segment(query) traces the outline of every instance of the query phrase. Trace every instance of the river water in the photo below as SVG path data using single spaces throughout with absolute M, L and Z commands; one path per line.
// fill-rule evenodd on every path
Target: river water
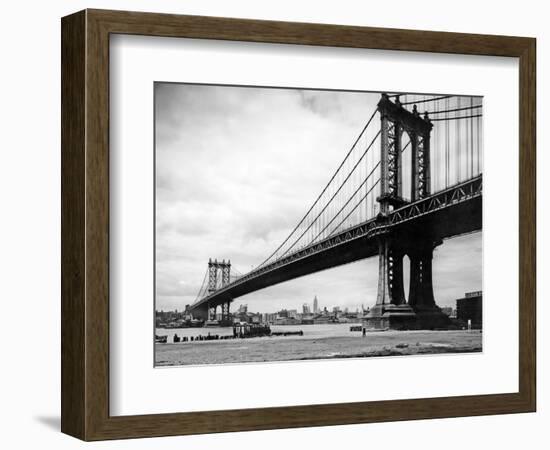
M 173 334 L 192 336 L 204 335 L 210 332 L 216 334 L 231 332 L 231 328 L 211 328 L 168 330 L 158 330 L 159 332 L 170 331 L 169 344 L 155 344 L 155 367 L 172 366 L 283 361 L 384 356 L 447 353 L 482 352 L 482 334 L 478 331 L 427 331 L 423 330 L 403 331 L 392 330 L 381 332 L 369 332 L 363 337 L 361 332 L 349 332 L 350 324 L 324 324 L 322 325 L 272 327 L 277 331 L 304 331 L 304 336 L 294 336 L 260 337 L 244 339 L 232 339 L 177 343 L 173 343 Z
M 280 332 L 303 331 L 303 339 L 314 338 L 337 337 L 357 336 L 360 335 L 360 332 L 351 332 L 349 327 L 360 325 L 359 321 L 358 323 L 324 324 L 296 325 L 271 325 L 270 327 L 272 332 Z M 174 334 L 177 334 L 180 338 L 185 336 L 190 337 L 196 337 L 200 335 L 206 336 L 209 332 L 212 335 L 233 335 L 233 327 L 202 327 L 200 328 L 156 329 L 156 335 L 168 335 L 168 343 L 172 343 Z M 294 338 L 299 338 L 299 336 L 294 336 Z

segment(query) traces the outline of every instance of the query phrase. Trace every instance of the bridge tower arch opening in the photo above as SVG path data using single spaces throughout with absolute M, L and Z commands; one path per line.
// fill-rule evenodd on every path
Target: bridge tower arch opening
M 408 204 L 412 199 L 413 194 L 412 183 L 412 157 L 411 140 L 409 135 L 404 132 L 402 138 L 401 161 L 401 165 L 402 187 L 401 196 L 404 201 Z
M 403 257 L 403 281 L 405 297 L 405 302 L 407 303 L 409 302 L 410 294 L 410 269 L 411 265 L 409 256 L 405 253 Z

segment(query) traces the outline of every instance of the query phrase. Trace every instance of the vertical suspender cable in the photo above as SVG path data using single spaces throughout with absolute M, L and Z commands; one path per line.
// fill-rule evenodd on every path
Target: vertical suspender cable
M 455 174 L 456 176 L 455 183 L 458 183 L 460 180 L 460 120 L 455 120 L 455 167 Z M 457 97 L 457 108 L 460 108 L 460 97 Z
M 449 187 L 449 140 L 450 138 L 449 121 L 445 121 L 445 188 Z M 448 97 L 445 101 L 446 105 L 444 110 L 449 110 L 449 101 Z M 448 112 L 445 115 L 446 119 L 448 116 Z
M 474 118 L 470 116 L 470 177 L 474 177 Z M 470 106 L 474 107 L 474 98 L 470 96 Z
M 433 191 L 436 191 L 438 188 L 438 177 L 439 173 L 438 160 L 438 127 L 434 125 L 433 132 L 434 138 L 432 147 L 434 151 L 432 152 L 433 156 L 433 161 L 431 171 L 434 175 L 433 181 L 434 187 Z
M 477 173 L 479 174 L 481 170 L 480 169 L 480 158 L 481 148 L 480 144 L 481 136 L 481 117 L 476 118 L 477 124 L 477 131 L 476 129 L 477 145 L 476 153 Z

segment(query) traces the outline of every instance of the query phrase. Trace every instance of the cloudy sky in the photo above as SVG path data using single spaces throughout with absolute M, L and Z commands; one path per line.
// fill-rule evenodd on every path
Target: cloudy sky
M 380 94 L 362 93 L 155 83 L 156 167 L 156 309 L 183 309 L 185 305 L 193 302 L 202 282 L 209 258 L 230 259 L 236 269 L 244 273 L 263 261 L 291 231 L 317 196 L 345 155 L 372 113 Z M 321 306 L 338 306 L 354 309 L 362 304 L 370 307 L 376 300 L 377 274 L 377 258 L 371 258 L 267 288 L 235 300 L 233 305 L 248 304 L 251 311 L 274 312 L 282 308 L 300 309 L 317 295 Z M 436 299 L 441 306 L 450 305 L 466 291 L 481 290 L 481 232 L 447 241 L 434 252 L 434 279 Z

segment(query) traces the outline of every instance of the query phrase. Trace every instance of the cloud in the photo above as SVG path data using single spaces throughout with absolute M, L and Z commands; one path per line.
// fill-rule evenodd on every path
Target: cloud
M 157 83 L 155 87 L 156 239 L 156 285 L 158 309 L 181 309 L 193 300 L 201 285 L 209 258 L 231 259 L 233 266 L 243 273 L 264 260 L 285 238 L 313 202 L 342 160 L 375 108 L 380 95 L 365 93 L 236 87 Z M 372 258 L 271 287 L 236 300 L 258 311 L 274 311 L 281 307 L 298 308 L 316 294 L 323 305 L 371 305 L 376 300 L 377 258 Z M 473 275 L 454 274 L 453 270 L 462 258 L 472 258 L 468 252 L 471 245 L 467 240 L 454 249 L 454 256 L 445 251 L 447 242 L 437 254 L 442 263 L 436 274 L 451 280 L 450 287 L 437 287 L 446 300 L 467 285 Z

